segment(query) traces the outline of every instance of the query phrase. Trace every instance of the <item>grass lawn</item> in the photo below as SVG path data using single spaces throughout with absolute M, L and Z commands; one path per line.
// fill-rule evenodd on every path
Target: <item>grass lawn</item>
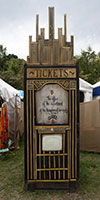
M 15 152 L 9 153 L 0 157 L 0 200 L 68 200 L 82 200 L 80 199 L 87 200 L 100 200 L 100 154 L 92 153 L 80 153 L 80 188 L 78 192 L 76 193 L 69 193 L 65 191 L 49 192 L 43 191 L 38 191 L 34 192 L 30 191 L 25 191 L 24 188 L 24 147 L 23 138 L 21 142 L 20 141 L 20 146 L 21 148 Z

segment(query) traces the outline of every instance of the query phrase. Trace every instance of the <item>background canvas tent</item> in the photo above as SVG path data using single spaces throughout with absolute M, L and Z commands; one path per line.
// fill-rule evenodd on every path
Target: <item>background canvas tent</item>
M 94 100 L 93 99 L 93 86 L 91 84 L 84 80 L 80 78 L 79 79 L 79 84 L 80 98 L 80 102 L 86 102 Z
M 100 99 L 98 99 L 93 101 L 84 103 L 80 103 L 80 150 L 85 151 L 95 152 L 99 152 L 100 154 Z
M 20 92 L 1 79 L 0 80 L 0 95 L 5 102 L 6 102 L 8 111 L 9 127 L 9 139 L 11 140 L 12 144 L 15 143 L 18 147 L 19 136 L 21 136 L 22 135 L 24 131 L 23 122 L 23 102 L 21 102 Z
M 100 99 L 100 81 L 98 82 L 97 83 L 93 85 L 93 99 Z

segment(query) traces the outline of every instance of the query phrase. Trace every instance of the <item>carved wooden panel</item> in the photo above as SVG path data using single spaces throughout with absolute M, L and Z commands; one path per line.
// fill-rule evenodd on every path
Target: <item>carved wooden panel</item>
M 54 10 L 53 6 L 52 9 L 50 6 L 49 11 L 49 39 L 46 40 L 45 37 L 45 29 L 43 28 L 40 29 L 40 36 L 39 33 L 39 15 L 36 16 L 36 42 L 33 42 L 32 40 L 32 36 L 29 36 L 29 56 L 27 57 L 27 61 L 28 65 L 50 65 L 75 65 L 76 61 L 73 51 L 74 47 L 74 40 L 72 35 L 71 37 L 71 41 L 69 42 L 68 43 L 66 39 L 67 37 L 67 30 L 66 19 L 66 15 L 64 15 L 64 36 L 62 33 L 62 28 L 58 28 L 58 39 L 55 39 L 54 37 L 55 33 L 54 26 Z

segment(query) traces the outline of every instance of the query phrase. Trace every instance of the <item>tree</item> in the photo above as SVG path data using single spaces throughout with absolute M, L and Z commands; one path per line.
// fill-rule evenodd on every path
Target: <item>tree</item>
M 0 71 L 2 71 L 6 69 L 6 63 L 7 57 L 6 52 L 6 48 L 2 48 L 4 47 L 1 45 L 0 46 Z
M 76 57 L 77 58 L 77 62 L 79 66 L 79 76 L 90 83 L 93 84 L 100 80 L 100 59 L 98 55 L 96 55 L 95 51 L 92 51 L 91 47 L 88 47 L 87 51 L 82 50 L 81 53 L 81 55 Z
M 12 54 L 8 54 L 7 56 L 6 50 L 7 49 L 2 47 L 4 46 L 0 45 L 0 78 L 1 78 L 9 84 L 16 88 L 17 89 L 23 89 L 23 85 L 24 69 L 25 60 L 23 59 L 19 59 L 16 55 Z

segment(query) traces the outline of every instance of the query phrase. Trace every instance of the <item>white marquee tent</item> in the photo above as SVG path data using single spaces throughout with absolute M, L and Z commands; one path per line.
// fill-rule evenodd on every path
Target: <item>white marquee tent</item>
M 79 79 L 79 91 L 83 92 L 84 96 L 84 102 L 92 101 L 93 99 L 93 86 L 91 84 L 84 80 L 80 78 Z
M 16 96 L 16 95 L 20 97 L 20 92 L 11 86 L 7 83 L 1 79 L 0 80 L 0 95 L 2 98 L 3 99 L 7 102 L 11 101 L 9 100 L 11 99 Z

